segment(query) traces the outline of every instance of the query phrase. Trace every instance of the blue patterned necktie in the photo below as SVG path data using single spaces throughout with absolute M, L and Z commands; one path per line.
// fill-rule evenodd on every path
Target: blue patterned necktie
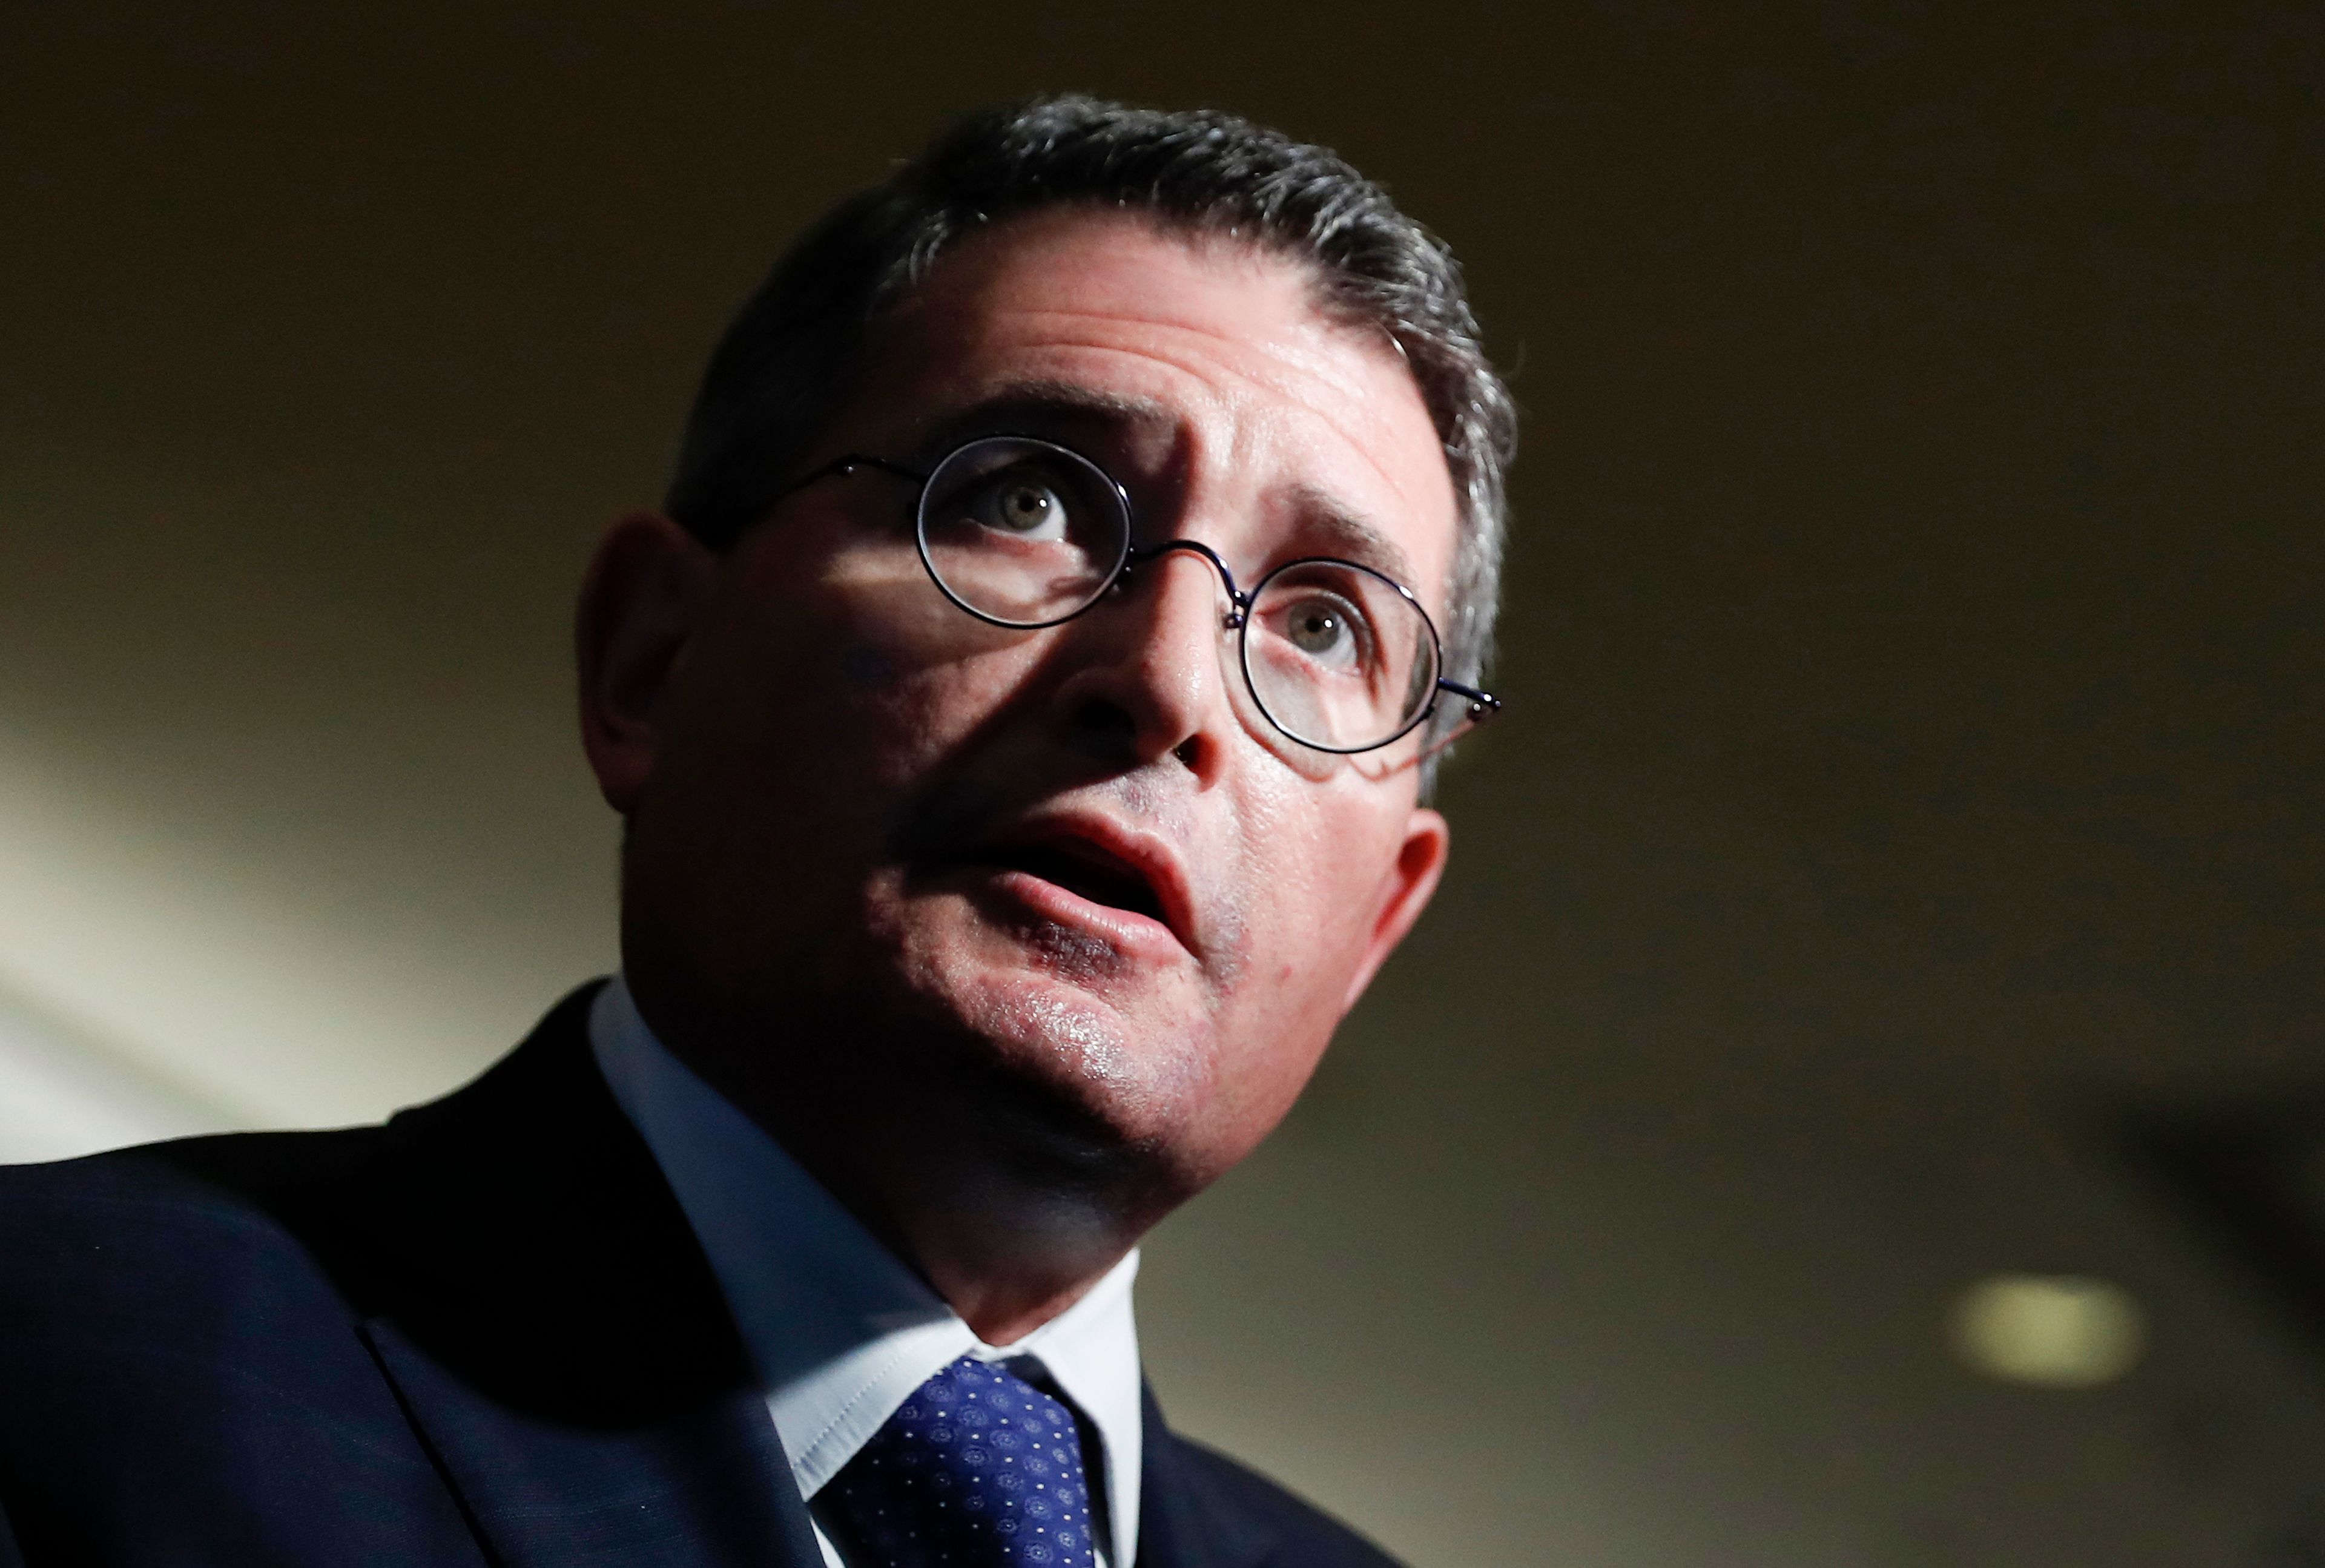
M 817 1500 L 829 1525 L 836 1526 L 850 1568 L 1093 1568 L 1089 1498 L 1075 1417 L 1067 1406 L 1005 1368 L 962 1357 L 931 1377 L 838 1473 Z

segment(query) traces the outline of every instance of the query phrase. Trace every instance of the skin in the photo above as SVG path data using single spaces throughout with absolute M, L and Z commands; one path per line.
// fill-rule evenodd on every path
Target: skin
M 760 1122 L 992 1343 L 1009 1343 L 1070 1305 L 1160 1218 L 1244 1157 L 1288 1110 L 1342 1018 L 1429 900 L 1447 856 L 1447 824 L 1416 802 L 1415 738 L 1356 759 L 1304 751 L 1268 728 L 1234 673 L 1220 582 L 1199 558 L 1173 552 L 1075 622 L 1032 633 L 987 628 L 942 600 L 912 552 L 907 483 L 863 471 L 805 487 L 722 556 L 653 514 L 617 522 L 588 569 L 578 625 L 584 745 L 607 801 L 628 820 L 623 913 L 625 969 L 644 1016 L 672 1051 Z M 1096 458 L 1131 492 L 1140 540 L 1201 539 L 1247 584 L 1276 562 L 1318 552 L 1378 556 L 1441 618 L 1455 534 L 1456 497 L 1431 422 L 1394 344 L 1320 311 L 1307 270 L 1229 240 L 1188 238 L 1128 215 L 1059 209 L 1002 224 L 951 250 L 884 327 L 862 381 L 811 463 L 860 452 L 924 465 L 967 432 L 1047 434 Z M 1003 840 L 1061 834 L 1174 868 L 1175 921 L 1125 915 L 1008 865 Z

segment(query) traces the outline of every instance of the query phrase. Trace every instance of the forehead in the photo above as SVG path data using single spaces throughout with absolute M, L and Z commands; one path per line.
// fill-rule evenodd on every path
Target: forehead
M 1080 393 L 1092 421 L 1107 420 L 1134 462 L 1172 469 L 1195 508 L 1215 500 L 1222 515 L 1199 524 L 1249 529 L 1306 514 L 1357 521 L 1383 535 L 1426 596 L 1443 585 L 1450 560 L 1457 506 L 1434 425 L 1402 355 L 1383 332 L 1337 319 L 1319 308 L 1314 274 L 1304 264 L 1235 241 L 1166 231 L 1141 216 L 1062 209 L 1011 220 L 949 251 L 885 327 L 843 438 L 914 442 L 990 403 L 1008 404 L 1016 392 Z

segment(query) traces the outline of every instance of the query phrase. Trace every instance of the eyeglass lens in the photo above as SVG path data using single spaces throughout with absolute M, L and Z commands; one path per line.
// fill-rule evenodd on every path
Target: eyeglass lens
M 1031 628 L 1053 625 L 1084 609 L 1102 594 L 1125 559 L 1131 532 L 1127 509 L 1111 480 L 1086 459 L 1050 443 L 1015 438 L 989 438 L 967 444 L 944 459 L 930 476 L 920 506 L 921 550 L 938 584 L 965 609 L 1005 626 Z
M 1437 674 L 1436 642 L 1421 611 L 1391 580 L 1351 562 L 1312 561 L 1293 562 L 1270 575 L 1257 589 L 1243 637 L 1242 659 L 1253 695 L 1270 721 L 1302 744 L 1338 753 L 1366 749 L 1399 736 L 1417 719 L 1434 695 Z
M 971 441 L 940 462 L 922 490 L 918 524 L 922 555 L 939 587 L 962 608 L 997 625 L 1029 629 L 1058 624 L 1093 605 L 1117 576 L 1131 550 L 1131 517 L 1122 494 L 1102 469 L 1067 449 L 1030 438 L 996 437 Z M 1352 753 L 1385 744 L 1413 727 L 1436 693 L 1438 642 L 1420 606 L 1390 578 L 1352 562 L 1299 561 L 1274 571 L 1255 589 L 1241 638 L 1241 663 L 1252 693 L 1266 719 L 1295 740 L 1318 749 Z

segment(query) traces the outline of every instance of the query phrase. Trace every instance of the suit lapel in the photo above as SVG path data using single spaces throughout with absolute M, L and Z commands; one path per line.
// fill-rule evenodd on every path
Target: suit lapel
M 491 1398 L 406 1339 L 390 1320 L 373 1320 L 364 1333 L 494 1560 L 511 1568 L 741 1568 L 744 1564 L 815 1568 L 822 1561 L 764 1404 L 755 1392 L 742 1389 L 683 1415 L 642 1425 L 601 1430 L 570 1426 Z
M 466 1090 L 391 1121 L 381 1155 L 351 1180 L 337 1251 L 345 1284 L 364 1312 L 363 1336 L 494 1559 L 510 1568 L 594 1563 L 625 1568 L 710 1568 L 746 1563 L 820 1568 L 821 1556 L 748 1360 L 708 1265 L 651 1155 L 613 1101 L 587 1051 L 587 990 L 564 1001 L 519 1049 Z
M 1142 1396 L 1143 1459 L 1136 1568 L 1251 1568 L 1267 1559 L 1283 1541 L 1282 1526 L 1249 1503 L 1240 1489 L 1224 1479 L 1236 1473 L 1231 1463 L 1207 1455 L 1167 1427 L 1150 1387 Z

